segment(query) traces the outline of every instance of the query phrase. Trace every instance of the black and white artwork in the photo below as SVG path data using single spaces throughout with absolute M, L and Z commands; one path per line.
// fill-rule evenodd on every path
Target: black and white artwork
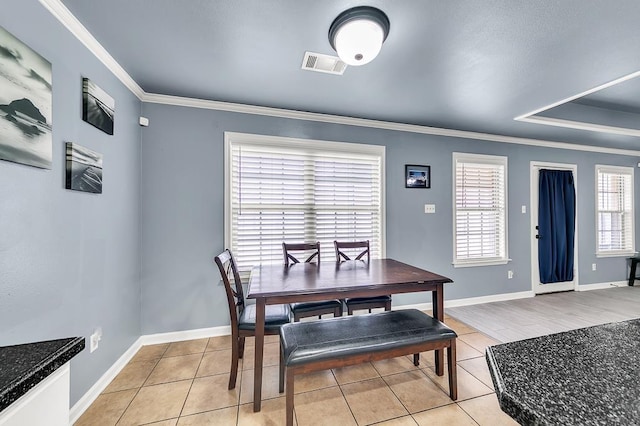
M 0 159 L 51 170 L 52 160 L 52 64 L 0 26 Z
M 102 193 L 102 155 L 75 143 L 66 142 L 66 189 L 95 193 Z
M 114 119 L 115 103 L 114 99 L 88 78 L 83 78 L 83 120 L 89 123 L 108 134 L 113 136 L 114 130 Z

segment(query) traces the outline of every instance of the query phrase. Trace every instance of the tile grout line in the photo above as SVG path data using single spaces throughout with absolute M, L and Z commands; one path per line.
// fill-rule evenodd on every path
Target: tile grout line
M 126 407 L 118 418 L 115 424 L 117 425 L 122 419 L 127 411 L 131 406 L 131 405 L 150 376 L 157 366 L 159 362 L 162 358 L 168 349 L 171 344 L 167 344 L 167 346 L 160 356 L 160 357 L 156 359 L 156 363 L 142 383 L 140 387 L 137 388 L 136 392 L 133 397 L 129 402 Z M 138 354 L 140 350 L 140 348 L 134 356 Z M 126 364 L 128 365 L 132 362 L 130 361 Z
M 338 388 L 343 397 L 349 411 L 355 423 L 359 426 L 359 422 L 358 422 L 346 396 L 342 387 L 342 385 L 338 384 Z M 335 374 L 332 368 L 332 375 L 333 373 L 335 378 Z M 336 381 L 337 383 L 337 379 L 336 377 Z
M 413 419 L 413 417 L 411 412 L 402 400 L 396 393 L 391 386 L 385 379 L 385 378 L 381 376 L 381 378 L 385 384 L 389 389 L 394 396 L 400 403 L 403 407 L 409 416 Z M 404 417 L 404 415 L 396 417 L 390 419 L 383 420 L 386 421 L 392 420 L 396 418 Z M 390 377 L 396 374 L 392 374 L 385 377 Z M 400 373 L 396 373 L 399 374 L 404 374 L 407 372 L 402 372 Z M 408 371 L 412 371 L 414 370 L 410 370 Z M 382 422 L 377 422 L 380 423 Z
M 193 387 L 199 369 L 202 363 L 206 350 L 208 343 L 208 339 L 206 344 L 204 350 L 201 355 L 201 357 L 193 377 L 184 401 L 181 408 L 180 412 L 178 415 L 178 420 L 182 417 L 182 413 L 184 410 L 184 408 L 189 397 L 189 395 Z
M 240 375 L 239 376 L 240 384 L 238 392 L 238 400 L 236 406 L 236 426 L 239 426 L 240 418 L 240 414 L 241 400 L 240 402 L 242 391 L 242 383 L 244 375 L 245 370 L 244 369 L 244 350 L 246 350 L 246 339 L 245 341 L 245 345 L 243 351 L 243 358 L 238 360 L 240 361 L 238 362 L 242 361 L 242 366 L 243 368 L 239 371 Z M 232 347 L 231 350 L 233 350 Z
M 471 415 L 472 414 L 466 411 L 461 405 L 457 404 L 459 408 L 473 420 L 476 424 L 480 425 L 480 424 L 476 419 L 475 417 Z M 481 396 L 474 397 L 466 400 L 464 401 L 470 401 L 474 399 L 477 399 L 488 395 L 483 395 Z M 493 394 L 495 395 L 495 391 Z

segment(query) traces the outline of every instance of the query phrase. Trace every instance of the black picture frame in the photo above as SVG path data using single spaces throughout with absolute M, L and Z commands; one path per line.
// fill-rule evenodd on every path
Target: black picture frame
M 82 105 L 82 119 L 86 122 L 110 135 L 114 135 L 114 125 L 115 103 L 113 98 L 88 78 L 83 78 Z
M 76 143 L 66 142 L 66 183 L 65 188 L 72 190 L 100 194 L 102 193 L 103 161 L 103 155 Z
M 405 165 L 405 188 L 431 188 L 430 166 L 426 165 Z

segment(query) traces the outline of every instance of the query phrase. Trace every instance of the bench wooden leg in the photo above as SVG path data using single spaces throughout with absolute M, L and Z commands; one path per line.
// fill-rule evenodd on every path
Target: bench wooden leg
M 420 355 L 421 354 L 417 353 L 413 355 L 413 362 L 415 366 L 419 366 Z
M 448 375 L 449 383 L 450 397 L 453 401 L 457 399 L 457 383 L 456 348 L 456 339 L 452 339 L 450 345 L 447 349 Z
M 436 375 L 441 376 L 444 374 L 444 350 L 435 350 L 434 360 L 435 368 Z
M 294 398 L 294 373 L 290 369 L 286 368 L 285 370 L 286 380 L 286 426 L 293 426 L 293 420 Z

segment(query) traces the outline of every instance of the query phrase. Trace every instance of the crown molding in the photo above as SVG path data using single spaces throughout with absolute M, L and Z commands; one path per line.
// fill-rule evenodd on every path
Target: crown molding
M 137 97 L 141 100 L 145 92 L 115 59 L 109 53 L 74 15 L 69 10 L 60 0 L 39 0 L 42 5 L 56 18 L 92 53 Z
M 610 126 L 602 125 L 586 122 L 571 120 L 561 119 L 543 116 L 532 116 L 523 118 L 518 121 L 568 128 L 613 134 L 628 136 L 640 137 L 640 130 L 636 129 L 614 126 Z
M 136 96 L 143 102 L 240 113 L 353 126 L 431 135 L 542 147 L 599 153 L 633 156 L 640 156 L 640 151 L 593 146 L 483 133 L 392 122 L 275 108 L 183 97 L 150 93 L 146 93 L 70 11 L 60 0 L 38 0 L 55 17 L 80 41 Z M 634 77 L 640 73 L 640 71 L 584 93 L 589 93 Z M 525 122 L 529 116 L 562 103 L 562 101 L 555 104 L 515 118 Z
M 142 102 L 224 111 L 267 116 L 345 125 L 440 136 L 505 143 L 579 151 L 631 156 L 640 156 L 640 151 L 568 143 L 491 134 L 408 124 L 333 115 L 249 105 L 165 95 L 147 93 L 142 98 Z
M 533 116 L 550 109 L 596 92 L 632 79 L 640 76 L 640 71 L 636 71 L 593 88 L 563 99 L 530 112 L 520 115 L 514 119 L 519 121 L 531 116 Z
M 604 133 L 638 137 L 640 136 L 640 131 L 637 129 L 615 126 L 600 125 L 594 123 L 571 120 L 553 118 L 539 115 L 539 114 L 591 94 L 627 81 L 640 76 L 640 71 L 636 71 L 593 88 L 542 107 L 514 118 L 514 120 L 519 121 L 552 126 Z

